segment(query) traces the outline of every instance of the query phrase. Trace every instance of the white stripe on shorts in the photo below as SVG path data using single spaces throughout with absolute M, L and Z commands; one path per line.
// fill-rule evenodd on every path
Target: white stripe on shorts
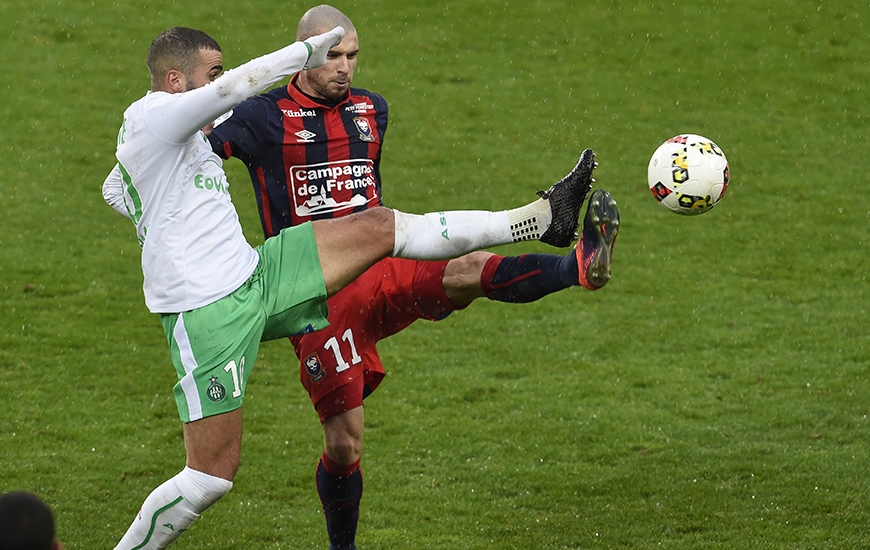
M 181 386 L 186 398 L 188 406 L 188 413 L 191 421 L 202 419 L 202 406 L 193 375 L 193 371 L 197 366 L 188 335 L 183 320 L 183 314 L 179 314 L 173 332 L 173 337 L 179 349 L 180 358 L 186 374 L 180 381 Z

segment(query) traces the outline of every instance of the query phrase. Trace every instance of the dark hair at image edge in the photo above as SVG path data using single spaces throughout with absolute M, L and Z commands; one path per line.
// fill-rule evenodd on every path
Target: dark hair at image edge
M 33 494 L 25 491 L 16 491 L 0 495 L 0 550 L 51 550 L 55 536 L 55 525 L 53 515 L 50 509 L 40 498 Z

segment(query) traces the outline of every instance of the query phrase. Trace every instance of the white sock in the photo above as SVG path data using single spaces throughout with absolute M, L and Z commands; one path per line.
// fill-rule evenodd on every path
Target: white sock
M 531 240 L 538 240 L 544 232 L 548 229 L 552 222 L 552 211 L 549 201 L 543 199 L 539 199 L 523 207 L 507 211 L 510 220 L 513 242 L 517 242 Z
M 234 484 L 230 481 L 216 477 L 186 467 L 181 472 L 158 487 L 147 497 L 133 522 L 124 536 L 114 550 L 129 550 L 133 548 L 145 550 L 155 550 L 167 548 L 171 544 L 187 530 L 196 518 L 206 509 L 229 491 Z
M 424 260 L 436 260 L 454 258 L 476 250 L 527 240 L 537 239 L 549 227 L 552 217 L 548 201 L 540 199 L 532 203 L 516 209 L 498 212 L 482 211 L 453 211 L 430 213 L 423 215 L 409 214 L 394 210 L 395 228 L 394 257 Z

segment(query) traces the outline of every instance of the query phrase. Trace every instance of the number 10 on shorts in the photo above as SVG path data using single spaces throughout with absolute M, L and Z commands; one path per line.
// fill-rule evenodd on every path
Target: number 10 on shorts
M 233 398 L 237 398 L 242 395 L 241 384 L 241 380 L 243 375 L 245 362 L 245 358 L 242 357 L 238 366 L 234 360 L 231 360 L 224 368 L 225 371 L 231 374 L 233 381 L 234 389 L 232 395 Z

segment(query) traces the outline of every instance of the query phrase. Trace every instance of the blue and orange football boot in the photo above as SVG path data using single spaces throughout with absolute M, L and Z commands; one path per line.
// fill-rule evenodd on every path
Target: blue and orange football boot
M 615 200 L 607 190 L 597 189 L 591 195 L 584 220 L 582 233 L 575 247 L 575 253 L 578 263 L 580 285 L 590 290 L 596 290 L 604 286 L 611 278 L 612 253 L 620 223 L 618 208 Z

